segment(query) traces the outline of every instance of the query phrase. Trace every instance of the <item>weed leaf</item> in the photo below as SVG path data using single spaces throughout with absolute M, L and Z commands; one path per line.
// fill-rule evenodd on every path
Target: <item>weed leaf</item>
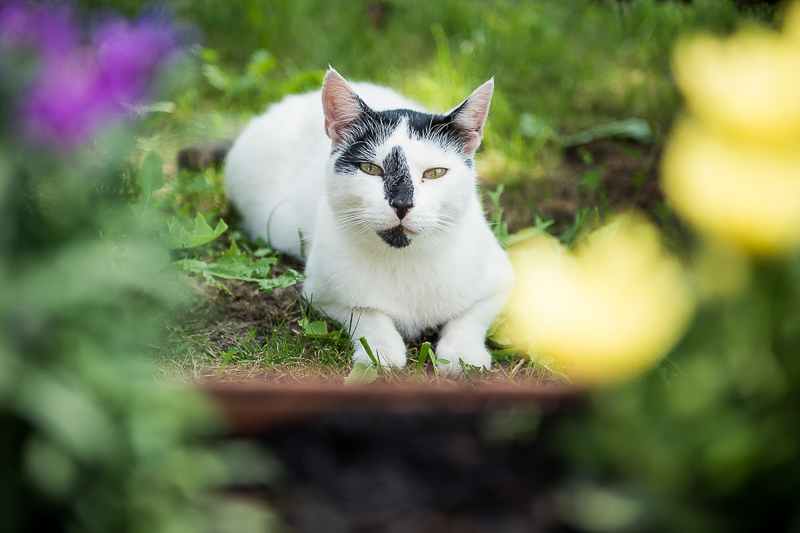
M 201 213 L 198 213 L 191 228 L 191 223 L 186 221 L 182 221 L 173 216 L 168 222 L 168 226 L 169 232 L 164 235 L 165 244 L 172 249 L 179 249 L 196 247 L 205 244 L 214 240 L 227 230 L 228 226 L 224 221 L 220 220 L 214 229 L 210 227 Z
M 334 329 L 328 333 L 328 324 L 325 320 L 311 321 L 307 317 L 303 317 L 299 322 L 304 336 L 333 342 L 335 344 L 344 344 L 349 342 L 349 337 L 342 329 Z
M 295 284 L 303 281 L 306 279 L 305 275 L 299 273 L 293 269 L 289 269 L 278 277 L 269 279 L 258 280 L 259 287 L 265 292 L 269 292 L 277 288 L 286 288 Z
M 322 320 L 312 322 L 307 317 L 303 317 L 299 322 L 305 336 L 315 338 L 325 338 L 328 334 L 328 325 L 326 321 Z
M 196 259 L 185 259 L 174 262 L 175 267 L 204 277 L 212 283 L 229 293 L 231 292 L 218 280 L 223 279 L 250 281 L 258 283 L 260 288 L 265 291 L 270 291 L 278 287 L 287 287 L 305 278 L 291 269 L 276 279 L 266 279 L 270 271 L 270 266 L 278 260 L 274 257 L 264 257 L 251 262 L 247 254 L 241 251 L 234 240 L 228 251 L 215 262 L 211 263 Z
M 417 372 L 420 373 L 423 371 L 425 362 L 429 354 L 431 345 L 429 341 L 422 344 L 420 350 L 419 359 L 417 365 Z
M 619 138 L 628 139 L 645 144 L 649 144 L 655 141 L 655 135 L 654 128 L 646 121 L 636 118 L 631 118 L 608 124 L 597 126 L 586 131 L 571 135 L 562 137 L 562 146 L 569 147 L 584 145 L 600 139 L 613 138 Z
M 373 364 L 367 366 L 362 363 L 356 363 L 349 374 L 344 380 L 345 385 L 351 386 L 371 383 L 377 379 L 378 375 L 377 370 Z

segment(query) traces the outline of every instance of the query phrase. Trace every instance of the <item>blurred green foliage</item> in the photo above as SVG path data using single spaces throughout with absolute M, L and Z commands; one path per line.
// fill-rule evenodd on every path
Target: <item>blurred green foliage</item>
M 29 145 L 19 131 L 16 103 L 24 87 L 14 65 L 4 61 L 0 85 L 0 247 L 0 531 L 175 532 L 267 530 L 272 522 L 269 512 L 215 491 L 238 479 L 265 481 L 272 473 L 261 458 L 246 470 L 240 461 L 255 460 L 254 450 L 211 444 L 223 425 L 212 404 L 197 392 L 179 390 L 155 380 L 153 364 L 143 356 L 146 346 L 161 339 L 166 315 L 185 301 L 186 284 L 162 269 L 167 252 L 146 230 L 153 190 L 160 188 L 161 164 L 150 160 L 126 181 L 121 172 L 126 155 L 134 148 L 132 132 L 119 124 L 89 145 L 75 150 L 59 150 Z M 129 206 L 129 197 L 138 196 L 139 203 Z
M 740 294 L 705 305 L 684 341 L 676 348 L 662 369 L 643 380 L 616 389 L 594 392 L 587 411 L 564 426 L 559 445 L 575 463 L 579 482 L 569 491 L 568 508 L 580 527 L 588 531 L 796 531 L 800 524 L 800 509 L 797 505 L 800 483 L 800 256 L 786 262 L 754 265 L 751 285 Z M 614 496 L 631 513 L 612 527 L 600 527 L 616 512 L 612 506 L 587 515 L 581 511 L 587 492 Z
M 680 34 L 700 30 L 726 34 L 744 21 L 732 2 L 699 0 L 689 4 L 651 0 L 621 2 L 588 0 L 524 2 L 506 0 L 490 3 L 472 0 L 451 4 L 415 0 L 359 1 L 322 4 L 314 1 L 224 2 L 172 0 L 171 4 L 181 19 L 202 29 L 205 49 L 200 55 L 203 76 L 194 86 L 198 94 L 213 99 L 218 110 L 221 90 L 224 104 L 251 115 L 288 92 L 314 89 L 316 80 L 330 63 L 348 79 L 373 81 L 394 87 L 436 110 L 452 108 L 488 77 L 495 76 L 496 88 L 484 149 L 501 151 L 505 156 L 531 163 L 544 143 L 524 136 L 523 113 L 561 134 L 573 134 L 604 124 L 636 116 L 650 122 L 661 132 L 667 129 L 680 101 L 670 75 L 671 49 Z
M 0 323 L 0 482 L 0 531 L 216 531 L 225 520 L 254 520 L 263 525 L 268 517 L 258 510 L 245 515 L 208 490 L 232 481 L 225 453 L 213 454 L 206 439 L 221 427 L 210 405 L 196 393 L 178 391 L 154 381 L 148 364 L 141 356 L 145 343 L 157 340 L 165 312 L 180 302 L 183 285 L 154 272 L 160 268 L 161 247 L 138 235 L 137 221 L 125 204 L 99 195 L 97 185 L 113 175 L 115 167 L 98 167 L 82 154 L 64 158 L 32 151 L 2 136 L 0 148 Z

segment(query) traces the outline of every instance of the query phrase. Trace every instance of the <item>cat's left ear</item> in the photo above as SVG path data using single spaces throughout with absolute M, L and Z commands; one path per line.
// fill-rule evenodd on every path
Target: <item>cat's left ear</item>
M 448 114 L 452 125 L 457 132 L 464 145 L 464 153 L 471 158 L 483 139 L 483 130 L 488 114 L 494 87 L 494 77 L 479 87 L 462 103 Z

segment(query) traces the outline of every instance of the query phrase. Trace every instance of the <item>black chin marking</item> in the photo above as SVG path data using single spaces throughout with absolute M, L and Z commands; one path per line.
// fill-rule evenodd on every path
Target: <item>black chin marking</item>
M 401 225 L 398 225 L 390 229 L 377 231 L 377 233 L 381 238 L 385 242 L 389 245 L 396 248 L 403 248 L 409 245 L 412 241 L 406 235 Z

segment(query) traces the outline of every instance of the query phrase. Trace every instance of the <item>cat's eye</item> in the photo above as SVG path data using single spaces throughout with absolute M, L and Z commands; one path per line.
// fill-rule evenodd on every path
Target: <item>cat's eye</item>
M 367 162 L 363 162 L 359 164 L 359 168 L 364 172 L 371 175 L 383 176 L 384 172 L 382 168 L 372 163 Z
M 442 168 L 433 168 L 426 170 L 423 174 L 423 179 L 435 179 L 441 177 L 447 173 L 448 169 Z

